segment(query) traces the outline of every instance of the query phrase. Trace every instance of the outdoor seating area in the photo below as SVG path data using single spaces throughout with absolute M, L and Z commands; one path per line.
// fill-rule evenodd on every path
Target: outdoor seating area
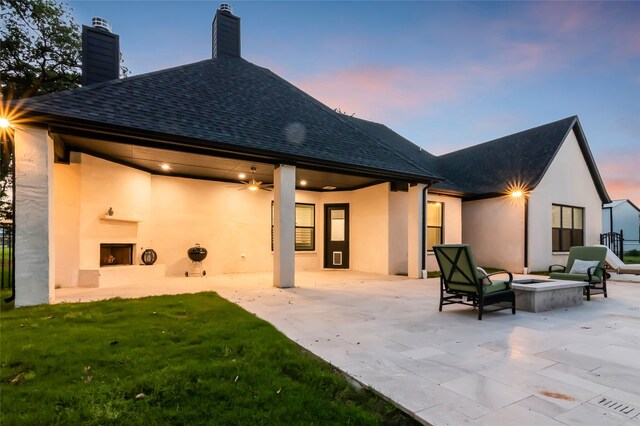
M 549 278 L 559 280 L 579 281 L 588 283 L 583 287 L 588 301 L 592 294 L 603 294 L 606 299 L 607 295 L 607 273 L 604 267 L 607 254 L 607 248 L 600 246 L 595 246 L 591 247 L 583 246 L 575 246 L 570 249 L 567 265 L 551 265 L 549 268 Z
M 502 271 L 488 274 L 482 269 L 477 267 L 470 246 L 466 244 L 450 244 L 448 245 L 437 245 L 433 247 L 440 270 L 440 296 L 439 311 L 442 311 L 443 305 L 456 304 L 470 305 L 478 309 L 478 320 L 482 320 L 486 305 L 497 305 L 492 312 L 511 308 L 512 314 L 516 314 L 516 298 L 511 286 L 514 277 L 510 272 Z M 499 280 L 489 278 L 496 275 L 507 275 L 509 280 Z M 508 306 L 498 305 L 506 301 Z

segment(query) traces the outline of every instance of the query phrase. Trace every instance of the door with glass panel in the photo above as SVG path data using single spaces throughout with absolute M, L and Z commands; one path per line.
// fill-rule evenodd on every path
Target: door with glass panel
M 324 208 L 325 225 L 324 230 L 324 268 L 346 269 L 349 268 L 349 204 L 326 204 Z

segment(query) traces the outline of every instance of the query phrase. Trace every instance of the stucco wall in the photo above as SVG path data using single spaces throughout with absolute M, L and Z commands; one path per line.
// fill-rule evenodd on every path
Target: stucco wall
M 462 203 L 460 198 L 436 194 L 428 192 L 427 202 L 432 201 L 444 203 L 443 232 L 443 242 L 446 244 L 458 244 L 462 242 Z M 433 252 L 427 252 L 427 271 L 438 271 L 437 261 Z
M 79 258 L 80 254 L 79 238 L 80 222 L 80 174 L 79 153 L 71 156 L 70 164 L 54 164 L 54 194 L 55 216 L 54 228 L 56 273 L 55 280 L 56 286 L 78 286 L 78 273 L 80 262 Z
M 389 228 L 388 214 L 389 210 L 388 183 L 353 191 L 351 199 L 351 269 L 364 272 L 385 273 L 389 270 L 388 240 Z
M 529 205 L 529 266 L 531 271 L 546 270 L 550 264 L 566 264 L 568 253 L 552 253 L 552 203 L 584 208 L 584 245 L 590 245 L 599 244 L 602 222 L 602 204 L 580 149 L 575 135 L 572 131 L 566 139 L 540 183 L 530 194 Z
M 524 265 L 524 202 L 515 202 L 507 196 L 466 202 L 462 203 L 462 242 L 471 245 L 476 261 L 479 266 L 493 267 L 510 271 L 521 273 Z
M 135 245 L 134 256 L 139 256 L 143 248 L 151 244 L 150 202 L 151 186 L 151 174 L 84 154 L 80 154 L 80 238 L 79 244 L 80 254 L 80 269 L 94 269 L 99 267 L 100 259 L 100 243 L 130 243 Z M 109 208 L 113 209 L 114 217 L 139 220 L 139 222 L 127 222 L 107 221 L 103 219 Z
M 391 275 L 400 274 L 407 274 L 408 270 L 408 198 L 406 192 L 396 192 L 388 191 L 388 233 L 388 248 L 389 254 L 388 269 L 387 273 Z

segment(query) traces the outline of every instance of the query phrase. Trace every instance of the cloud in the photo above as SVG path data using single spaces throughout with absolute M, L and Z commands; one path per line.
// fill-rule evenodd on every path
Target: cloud
M 463 62 L 446 70 L 431 67 L 395 65 L 389 66 L 374 65 L 335 69 L 303 77 L 294 82 L 298 87 L 316 97 L 329 106 L 361 117 L 380 120 L 409 115 L 423 115 L 431 113 L 444 104 L 462 100 L 474 94 L 488 92 L 509 81 L 516 81 L 529 74 L 539 74 L 545 66 L 545 48 L 542 44 L 509 42 L 505 44 L 504 48 L 488 60 Z
M 629 199 L 637 205 L 640 205 L 640 173 L 636 172 L 640 159 L 640 150 L 636 149 L 631 151 L 611 153 L 604 160 L 600 161 L 598 167 L 608 192 L 612 199 Z

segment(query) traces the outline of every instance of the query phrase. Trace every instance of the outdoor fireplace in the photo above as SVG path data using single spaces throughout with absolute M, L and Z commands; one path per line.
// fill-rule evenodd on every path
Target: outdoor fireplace
M 112 266 L 133 265 L 133 244 L 128 244 L 118 243 L 112 244 L 100 243 L 100 266 Z

